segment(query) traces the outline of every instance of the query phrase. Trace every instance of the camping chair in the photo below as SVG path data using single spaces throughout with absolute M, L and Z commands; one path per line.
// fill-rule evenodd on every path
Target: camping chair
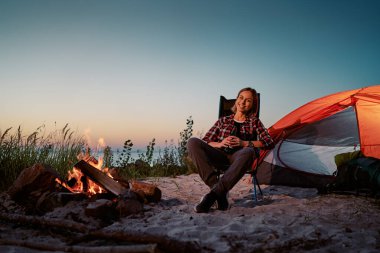
M 220 96 L 219 109 L 219 118 L 224 117 L 222 116 L 227 116 L 233 113 L 231 109 L 232 107 L 235 103 L 236 99 L 227 99 L 223 96 Z M 251 174 L 253 186 L 254 186 L 253 193 L 253 197 L 256 203 L 258 201 L 257 198 L 257 193 L 258 191 L 262 197 L 264 195 L 263 194 L 256 176 L 257 172 L 258 164 L 257 161 L 254 166 L 256 167 L 251 167 L 247 168 L 247 172 Z M 260 105 L 260 94 L 258 93 L 253 105 L 256 109 L 256 117 L 259 117 Z M 258 151 L 256 155 L 258 158 Z

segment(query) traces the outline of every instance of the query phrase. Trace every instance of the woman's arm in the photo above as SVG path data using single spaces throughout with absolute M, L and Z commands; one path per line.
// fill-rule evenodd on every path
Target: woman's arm
M 258 135 L 259 140 L 256 142 L 261 142 L 256 144 L 259 145 L 254 147 L 269 149 L 273 148 L 275 144 L 272 138 L 269 134 L 267 129 L 264 126 L 260 119 L 257 119 L 256 126 L 256 131 Z
M 242 143 L 242 147 L 250 147 L 250 142 L 251 142 L 251 146 L 256 148 L 260 148 L 264 147 L 264 145 L 262 141 L 258 140 L 257 141 L 241 141 Z

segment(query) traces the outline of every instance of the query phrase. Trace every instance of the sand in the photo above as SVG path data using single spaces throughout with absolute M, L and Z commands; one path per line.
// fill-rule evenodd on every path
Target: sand
M 135 215 L 121 219 L 105 228 L 108 231 L 135 231 L 158 235 L 164 235 L 181 241 L 192 242 L 199 246 L 199 252 L 380 252 L 380 208 L 379 200 L 367 197 L 331 194 L 325 195 L 318 195 L 317 190 L 312 188 L 303 188 L 261 185 L 264 195 L 257 203 L 253 200 L 250 176 L 246 175 L 234 188 L 229 195 L 230 208 L 226 211 L 212 210 L 205 214 L 198 214 L 193 211 L 193 207 L 208 190 L 197 174 L 186 175 L 173 178 L 156 178 L 145 181 L 158 185 L 162 192 L 162 200 L 158 203 L 145 205 L 143 214 Z M 0 246 L 0 252 L 39 252 L 32 250 L 17 251 L 21 247 Z M 46 215 L 52 217 L 59 215 L 60 210 L 56 210 Z

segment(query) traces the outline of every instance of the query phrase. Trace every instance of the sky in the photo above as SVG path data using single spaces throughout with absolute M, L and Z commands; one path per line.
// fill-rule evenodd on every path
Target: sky
M 111 147 L 121 147 L 126 139 L 131 139 L 136 147 L 144 147 L 155 137 L 157 146 L 162 146 L 166 141 L 177 143 L 181 131 L 186 128 L 186 120 L 191 116 L 194 121 L 194 136 L 201 137 L 217 119 L 220 95 L 234 99 L 241 88 L 253 86 L 261 95 L 260 117 L 267 128 L 291 111 L 312 100 L 336 92 L 380 84 L 380 1 L 351 0 L 238 0 L 234 1 L 192 0 L 0 0 L 0 133 L 12 126 L 14 130 L 20 125 L 26 135 L 31 133 L 44 124 L 47 131 L 63 128 L 67 122 L 70 128 L 79 135 L 89 136 L 89 145 L 94 145 L 100 137 Z

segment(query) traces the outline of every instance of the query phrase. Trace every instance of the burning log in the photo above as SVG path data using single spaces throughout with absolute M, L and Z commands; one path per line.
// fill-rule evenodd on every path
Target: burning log
M 96 168 L 89 164 L 83 160 L 82 160 L 77 163 L 74 167 L 82 171 L 82 173 L 89 177 L 92 180 L 108 191 L 112 193 L 117 196 L 125 192 L 126 192 L 127 188 L 126 188 L 110 177 L 106 175 L 102 172 Z
M 109 169 L 108 171 L 114 180 L 115 180 L 120 184 L 126 188 L 128 189 L 130 188 L 129 181 L 124 178 L 119 174 L 119 170 L 114 168 Z
M 147 183 L 138 181 L 132 181 L 131 184 L 131 189 L 139 194 L 141 194 L 145 199 L 146 197 L 147 202 L 158 202 L 161 200 L 162 194 L 160 189 L 156 186 L 152 184 Z

